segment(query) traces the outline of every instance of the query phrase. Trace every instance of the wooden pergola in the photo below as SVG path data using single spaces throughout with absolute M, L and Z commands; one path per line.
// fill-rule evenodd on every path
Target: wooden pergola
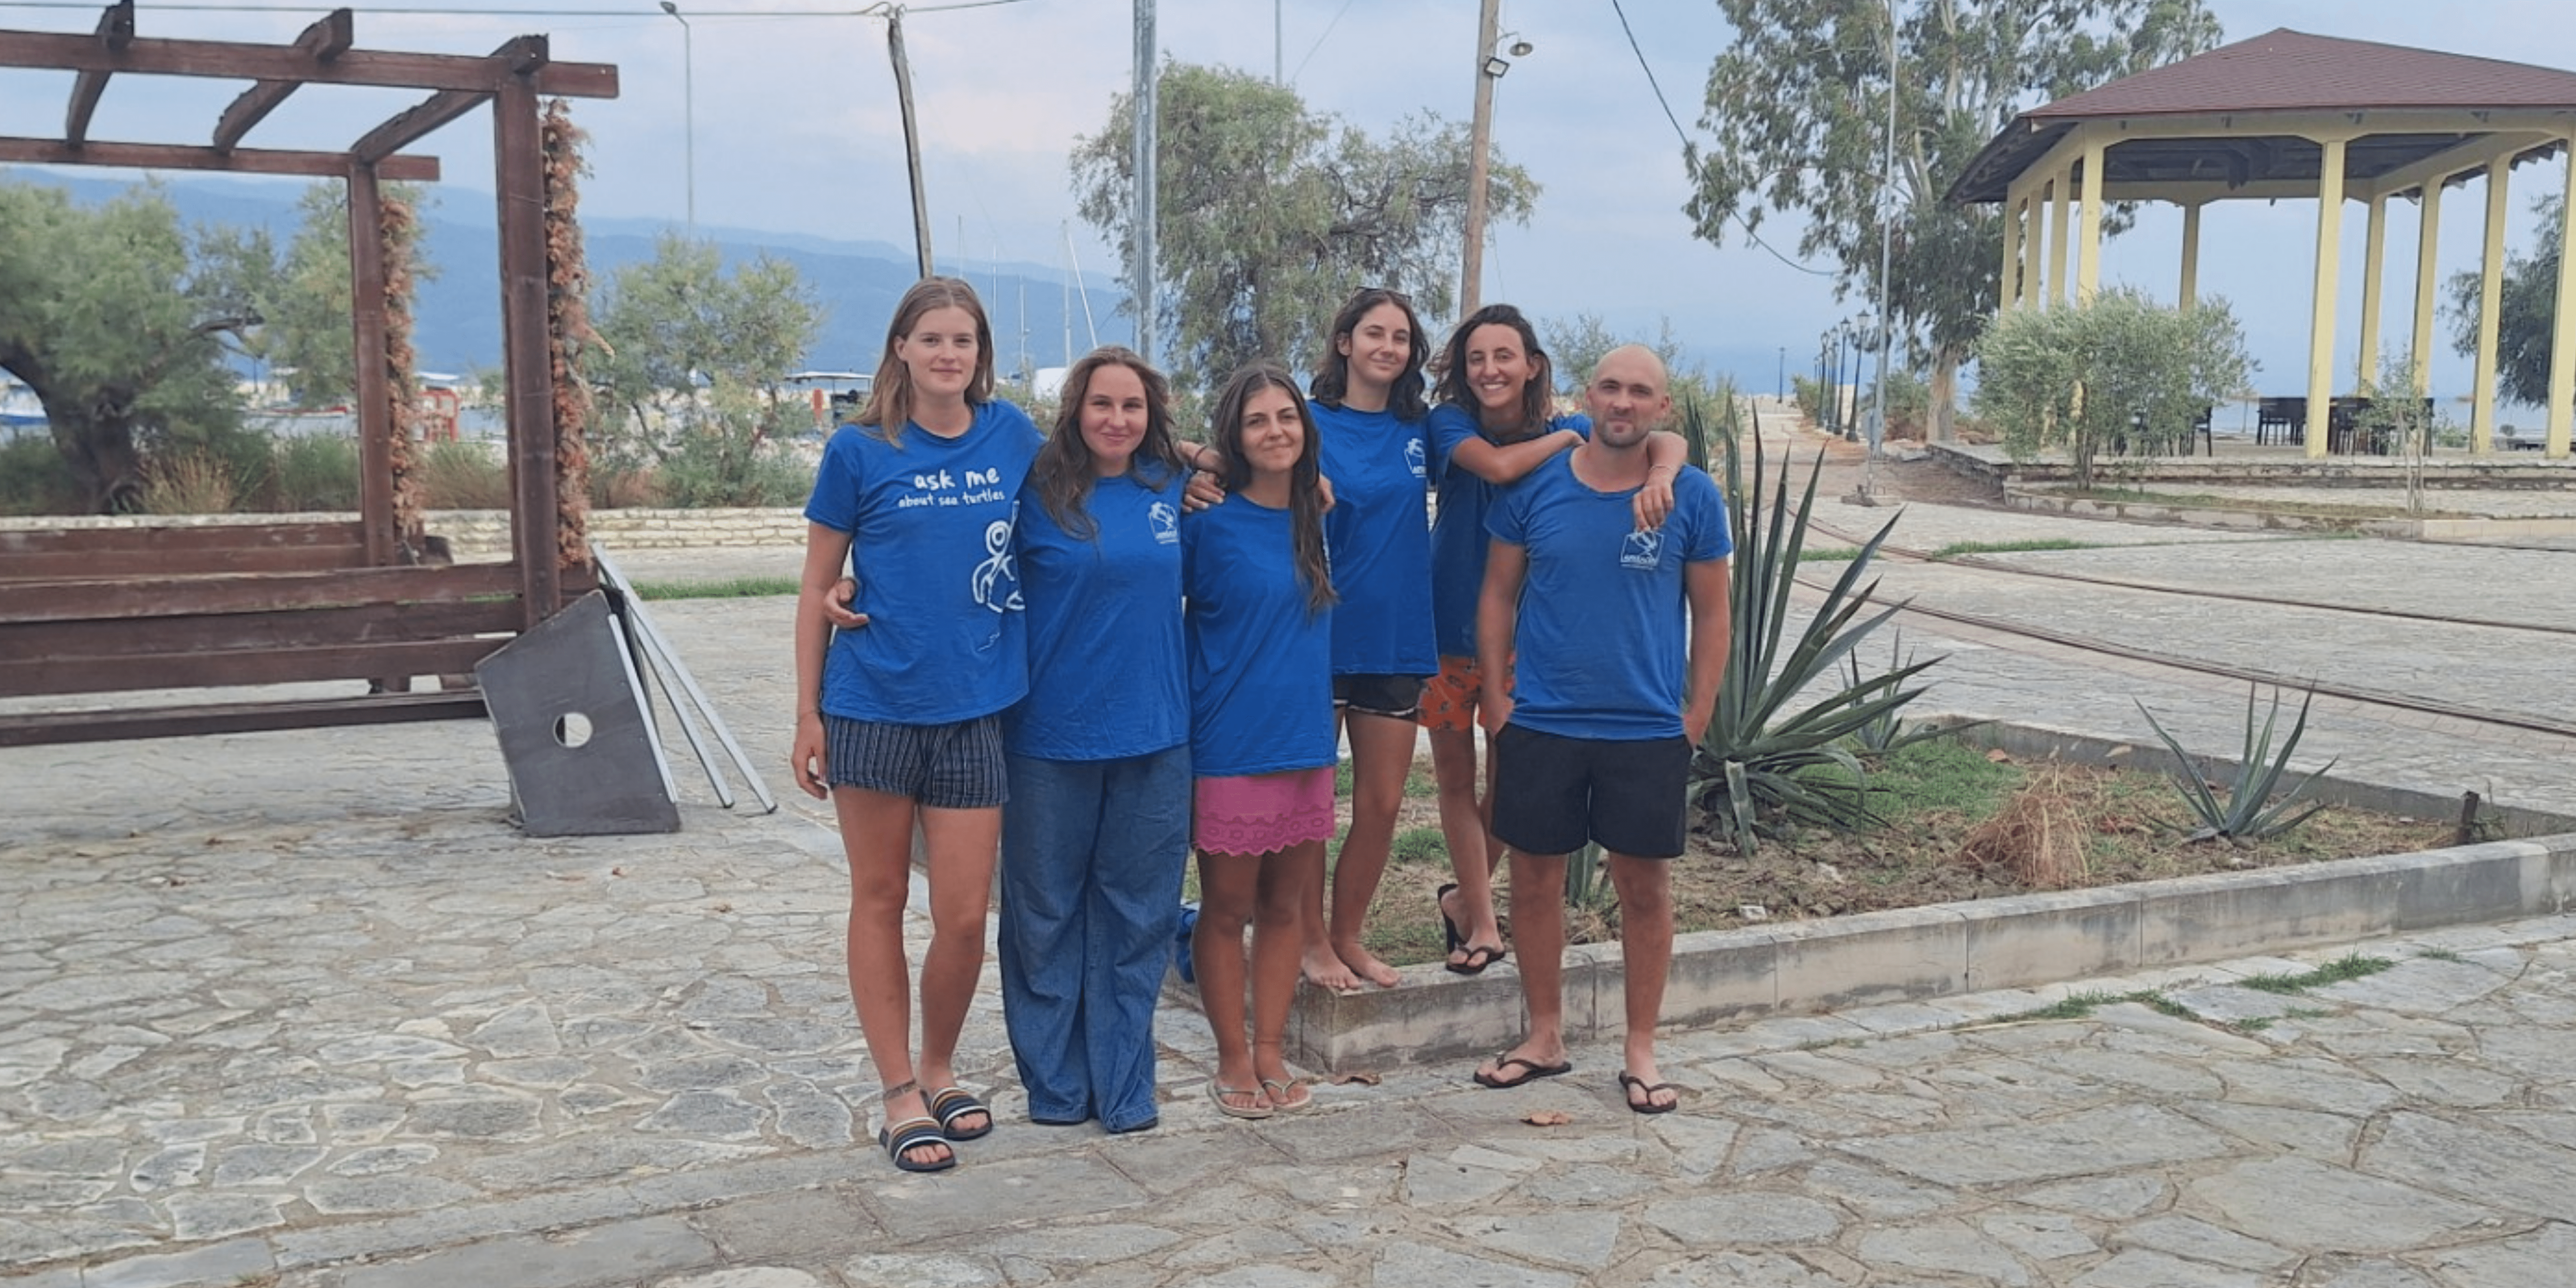
M 581 550 L 579 506 L 560 507 L 542 96 L 614 98 L 619 84 L 614 65 L 554 62 L 545 35 L 518 36 L 485 57 L 357 49 L 351 9 L 332 11 L 287 46 L 139 37 L 132 0 L 108 6 L 92 35 L 0 30 L 0 67 L 67 70 L 76 74 L 59 138 L 0 137 L 0 161 L 333 177 L 348 184 L 362 502 L 358 522 L 64 528 L 0 534 L 0 693 L 37 696 L 367 679 L 380 691 L 355 696 L 0 715 L 0 745 L 483 716 L 479 691 L 406 693 L 408 676 L 458 674 L 592 587 L 591 569 L 565 552 Z M 417 517 L 397 495 L 395 464 L 405 430 L 389 362 L 382 182 L 438 180 L 438 159 L 401 150 L 488 103 L 493 121 L 513 552 L 509 565 L 424 565 Z M 123 76 L 199 77 L 249 82 L 200 145 L 91 138 L 93 114 L 112 79 Z M 254 148 L 245 140 L 278 105 L 310 85 L 411 88 L 425 97 L 336 152 Z
M 1973 161 L 1947 196 L 1955 203 L 2000 203 L 2006 208 L 2001 308 L 2038 307 L 2067 300 L 2071 240 L 2075 299 L 2091 298 L 2099 279 L 2101 218 L 2108 202 L 2165 201 L 2182 207 L 2184 221 L 2179 296 L 2185 308 L 2195 297 L 2201 209 L 2215 200 L 2315 199 L 2318 210 L 2304 442 L 2310 458 L 2328 451 L 2343 205 L 2360 201 L 2367 211 L 2359 370 L 2364 381 L 2376 375 L 2388 201 L 2411 198 L 2421 203 L 2411 344 L 2416 388 L 2427 389 L 2439 279 L 2435 251 L 2443 191 L 2480 177 L 2486 181 L 2483 287 L 2469 441 L 2475 454 L 2494 450 L 2499 318 L 2510 173 L 2516 165 L 2568 151 L 2576 137 L 2576 72 L 2301 33 L 2284 28 L 2050 103 L 2016 117 Z M 2547 455 L 2566 459 L 2576 418 L 2576 274 L 2561 260 L 2547 412 Z M 2576 246 L 2576 167 L 2571 165 L 2561 233 Z

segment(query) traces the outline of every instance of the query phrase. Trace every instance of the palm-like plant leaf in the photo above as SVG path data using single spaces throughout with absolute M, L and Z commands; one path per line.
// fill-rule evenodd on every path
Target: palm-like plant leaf
M 1694 756 L 1690 792 L 1710 827 L 1750 854 L 1761 834 L 1799 825 L 1852 829 L 1880 822 L 1868 803 L 1865 765 L 1843 743 L 1873 722 L 1889 720 L 1926 690 L 1907 683 L 1940 660 L 1936 657 L 1865 678 L 1852 660 L 1852 683 L 1843 685 L 1841 670 L 1858 645 L 1902 607 L 1877 605 L 1870 564 L 1895 525 L 1892 516 L 1843 567 L 1819 604 L 1794 633 L 1792 603 L 1823 465 L 1821 453 L 1794 504 L 1788 474 L 1772 479 L 1758 435 L 1753 436 L 1749 467 L 1736 435 L 1727 439 L 1725 470 L 1735 551 L 1732 580 L 1732 644 L 1711 724 Z M 1696 409 L 1685 408 L 1685 432 L 1701 439 Z
M 2313 689 L 2305 695 L 2293 726 L 2275 753 L 2273 743 L 2281 692 L 2276 687 L 2270 707 L 2258 725 L 2255 716 L 2256 688 L 2249 684 L 2242 753 L 2226 802 L 2221 802 L 2180 743 L 2140 702 L 2138 708 L 2177 761 L 2173 779 L 2200 826 L 2188 834 L 2187 840 L 2225 839 L 2235 843 L 2259 840 L 2291 830 L 2326 807 L 2323 801 L 2301 801 L 2315 781 L 2337 762 L 2331 761 L 2311 772 L 2277 800 L 2272 798 L 2306 727 Z

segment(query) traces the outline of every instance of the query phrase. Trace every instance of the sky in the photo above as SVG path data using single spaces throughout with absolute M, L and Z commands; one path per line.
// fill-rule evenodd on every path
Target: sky
M 687 29 L 649 0 L 419 0 L 401 7 L 479 10 L 455 15 L 357 10 L 359 47 L 483 54 L 518 33 L 550 32 L 555 58 L 618 64 L 621 97 L 574 104 L 575 119 L 592 133 L 584 211 L 683 222 L 692 198 L 698 225 L 910 244 L 911 220 L 886 21 L 813 0 L 684 3 Z M 1730 33 L 1712 0 L 1622 0 L 1644 67 L 1609 0 L 1505 0 L 1502 28 L 1535 47 L 1497 84 L 1494 141 L 1543 188 L 1531 223 L 1494 230 L 1483 293 L 1549 319 L 1594 312 L 1619 334 L 1651 339 L 1666 320 L 1698 357 L 1758 391 L 1813 364 L 1820 334 L 1868 307 L 1832 298 L 1831 280 L 1731 237 L 1722 248 L 1694 238 L 1683 207 L 1691 191 L 1674 122 L 1697 134 L 1707 70 Z M 1065 160 L 1077 137 L 1102 128 L 1111 98 L 1132 83 L 1132 0 L 1014 0 L 953 9 L 925 0 L 904 17 L 936 254 L 943 271 L 1001 260 L 1079 267 L 1094 286 L 1116 274 L 1117 256 L 1077 217 Z M 1477 0 L 1161 0 L 1156 44 L 1170 58 L 1286 75 L 1311 107 L 1374 133 L 1410 113 L 1469 117 L 1477 57 Z M 2215 0 L 2230 42 L 2278 27 L 2576 69 L 2576 32 L 2559 0 L 2488 0 L 2469 6 L 2403 0 Z M 2201 291 L 2229 297 L 2246 324 L 2263 392 L 2303 392 L 2314 203 L 2223 203 L 2204 216 Z M 91 132 L 101 139 L 197 143 L 242 84 L 154 77 L 113 82 Z M 301 92 L 250 137 L 253 146 L 337 149 L 413 100 L 404 92 L 317 86 Z M 145 2 L 137 12 L 141 35 L 288 41 L 321 9 L 195 9 Z M 2133 232 L 2106 245 L 2103 276 L 2170 300 L 2176 292 L 2180 215 L 2150 206 Z M 478 112 L 414 146 L 445 161 L 444 211 L 468 210 L 490 190 L 489 116 Z M 59 134 L 70 74 L 0 69 L 0 134 Z M 2389 233 L 2392 304 L 2382 334 L 2402 338 L 2413 270 L 2414 209 L 2396 203 Z M 2476 265 L 2480 189 L 2451 193 L 2441 231 L 2444 273 Z M 2357 361 L 2361 207 L 2348 205 L 2340 345 L 2346 370 Z M 0 1 L 0 29 L 89 31 L 99 8 Z M 2515 174 L 2513 246 L 2529 244 L 2531 198 L 2563 185 L 2563 164 L 2553 160 Z M 2449 354 L 2446 329 L 2434 370 L 2437 396 L 2466 393 L 2466 361 Z M 1774 245 L 1793 245 L 1796 220 L 1765 224 Z

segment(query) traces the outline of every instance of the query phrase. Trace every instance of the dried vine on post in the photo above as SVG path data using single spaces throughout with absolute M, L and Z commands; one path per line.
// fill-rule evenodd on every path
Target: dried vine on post
M 578 152 L 587 135 L 570 122 L 565 100 L 550 100 L 542 122 L 541 147 L 544 164 L 544 222 L 549 280 L 548 315 L 552 418 L 556 434 L 558 566 L 572 568 L 587 565 L 588 457 L 585 437 L 593 401 L 582 369 L 585 352 L 599 340 L 587 313 L 587 272 L 582 235 L 576 218 L 579 177 L 588 171 Z
M 420 418 L 412 332 L 416 278 L 412 270 L 413 250 L 419 234 L 417 215 L 410 201 L 388 194 L 380 202 L 379 235 L 383 245 L 386 394 L 392 405 L 388 425 L 387 458 L 391 475 L 392 516 L 398 543 L 415 563 L 424 547 L 422 508 L 415 450 Z

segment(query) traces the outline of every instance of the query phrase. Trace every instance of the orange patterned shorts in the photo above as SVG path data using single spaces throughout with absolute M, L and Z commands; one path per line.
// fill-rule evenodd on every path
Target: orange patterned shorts
M 1477 726 L 1476 714 L 1484 685 L 1481 669 L 1475 659 L 1445 656 L 1440 659 L 1440 671 L 1425 685 L 1418 720 L 1423 727 L 1437 731 L 1472 732 Z

